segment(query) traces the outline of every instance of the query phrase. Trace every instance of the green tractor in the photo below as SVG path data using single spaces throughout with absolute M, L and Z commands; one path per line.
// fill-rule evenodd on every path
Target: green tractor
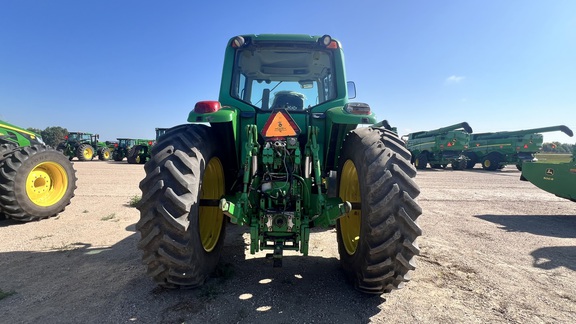
M 467 160 L 463 153 L 468 146 L 472 129 L 467 122 L 461 123 L 429 131 L 421 131 L 408 134 L 406 140 L 406 145 L 412 156 L 412 162 L 417 169 L 426 169 L 428 163 L 432 168 L 444 168 L 450 164 L 453 170 L 461 170 L 465 168 Z
M 542 132 L 561 131 L 571 137 L 574 135 L 571 129 L 563 125 L 555 126 L 515 131 L 508 131 L 471 134 L 469 147 L 464 152 L 468 160 L 466 168 L 471 170 L 477 163 L 481 163 L 484 170 L 492 171 L 501 169 L 510 164 L 515 164 L 518 170 L 522 170 L 523 162 L 536 161 L 534 154 L 541 150 L 543 142 L 543 137 Z
M 415 257 L 420 251 L 415 241 L 422 231 L 415 221 L 422 211 L 415 199 L 420 191 L 414 180 L 417 171 L 410 162 L 411 156 L 399 136 L 382 122 L 378 123 L 368 104 L 348 101 L 355 93 L 354 83 L 346 81 L 343 52 L 340 42 L 327 36 L 263 34 L 232 37 L 226 47 L 219 101 L 199 101 L 188 115 L 188 123 L 170 128 L 152 148 L 152 157 L 145 165 L 146 176 L 140 183 L 142 198 L 138 206 L 141 216 L 136 228 L 141 233 L 139 245 L 149 274 L 160 286 L 169 288 L 196 287 L 203 284 L 216 267 L 222 251 L 226 226 L 232 224 L 248 226 L 250 235 L 250 254 L 265 250 L 274 267 L 281 267 L 283 251 L 296 251 L 308 256 L 311 227 L 335 228 L 342 269 L 355 287 L 366 294 L 381 294 L 403 286 L 415 268 Z
M 135 164 L 143 164 L 147 162 L 151 157 L 151 147 L 155 144 L 159 137 L 165 133 L 168 128 L 155 128 L 156 136 L 156 140 L 146 140 L 146 142 L 142 142 L 138 144 L 133 146 L 129 151 L 127 157 L 128 163 Z
M 80 161 L 91 161 L 96 155 L 100 161 L 108 161 L 111 157 L 111 153 L 109 148 L 106 143 L 98 141 L 100 135 L 81 132 L 70 132 L 60 144 L 59 143 L 56 149 L 60 151 L 71 160 L 76 157 Z
M 134 147 L 139 146 L 149 146 L 153 144 L 153 140 L 145 139 L 120 138 L 119 138 L 117 138 L 118 142 L 116 144 L 113 152 L 112 157 L 114 161 L 121 161 L 126 157 L 129 163 L 140 163 L 139 158 L 137 159 L 135 152 Z
M 40 136 L 32 132 L 0 120 L 0 213 L 11 219 L 19 221 L 34 221 L 54 216 L 64 210 L 73 197 L 77 179 L 72 164 L 64 155 L 44 144 Z
M 525 161 L 522 166 L 521 180 L 525 181 L 529 181 L 536 186 L 559 197 L 565 198 L 570 200 L 576 202 L 576 145 L 573 145 L 573 151 L 571 161 L 564 163 L 549 163 Z

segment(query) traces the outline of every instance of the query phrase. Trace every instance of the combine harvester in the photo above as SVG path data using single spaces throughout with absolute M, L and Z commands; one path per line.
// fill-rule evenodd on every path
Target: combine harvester
M 462 152 L 468 147 L 472 129 L 467 122 L 457 124 L 441 128 L 435 130 L 414 132 L 407 135 L 406 145 L 412 156 L 412 162 L 417 169 L 426 169 L 428 162 L 432 168 L 445 168 L 449 163 L 453 170 L 461 170 L 465 168 L 467 161 Z
M 476 163 L 481 163 L 483 169 L 492 171 L 503 168 L 509 164 L 515 164 L 518 170 L 522 170 L 522 163 L 526 161 L 535 161 L 534 155 L 541 150 L 543 142 L 543 132 L 561 131 L 571 137 L 573 136 L 572 130 L 564 125 L 515 131 L 505 131 L 499 132 L 470 134 L 470 143 L 468 148 L 464 152 L 468 160 L 466 167 L 468 169 L 472 169 Z
M 565 198 L 570 200 L 576 202 L 576 145 L 574 145 L 571 162 L 564 163 L 555 163 L 527 162 L 523 163 L 521 176 L 520 180 L 529 181 L 536 186 L 559 197 Z

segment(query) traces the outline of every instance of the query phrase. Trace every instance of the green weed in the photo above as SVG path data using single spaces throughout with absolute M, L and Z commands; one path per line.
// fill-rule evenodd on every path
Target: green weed
M 131 198 L 130 197 L 129 206 L 132 207 L 137 207 L 137 206 L 139 203 L 141 199 L 141 197 L 136 195 Z
M 1 288 L 0 291 L 0 300 L 4 299 L 5 298 L 15 294 L 15 292 L 13 291 L 4 292 Z
M 106 221 L 114 219 L 116 217 L 115 213 L 111 213 L 113 214 L 110 214 L 101 218 L 102 221 Z

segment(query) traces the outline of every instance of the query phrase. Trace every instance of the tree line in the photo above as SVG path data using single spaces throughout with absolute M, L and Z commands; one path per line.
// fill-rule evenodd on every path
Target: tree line
M 548 153 L 550 153 L 569 154 L 573 152 L 574 145 L 573 144 L 569 144 L 557 142 L 552 142 L 550 143 L 543 143 L 542 149 L 541 152 Z
M 47 127 L 46 129 L 42 130 L 34 128 L 28 128 L 26 129 L 42 136 L 44 143 L 52 147 L 57 147 L 58 144 L 62 142 L 69 133 L 68 129 L 57 126 L 55 127 Z

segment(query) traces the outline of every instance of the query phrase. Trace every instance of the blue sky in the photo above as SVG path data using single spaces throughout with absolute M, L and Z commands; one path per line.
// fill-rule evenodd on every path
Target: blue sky
M 358 101 L 369 103 L 379 119 L 387 119 L 403 135 L 413 131 L 427 130 L 467 121 L 475 132 L 507 131 L 564 124 L 576 132 L 576 1 L 491 0 L 321 1 L 211 1 L 204 2 L 172 0 L 163 1 L 81 0 L 0 0 L 0 119 L 25 127 L 44 128 L 58 125 L 72 131 L 99 133 L 102 140 L 113 140 L 118 137 L 154 138 L 154 127 L 169 127 L 186 122 L 187 114 L 198 100 L 217 100 L 225 45 L 230 37 L 241 34 L 277 33 L 328 34 L 342 42 L 346 56 L 347 77 L 356 83 Z M 576 139 L 559 132 L 544 133 L 544 140 L 575 144 Z

